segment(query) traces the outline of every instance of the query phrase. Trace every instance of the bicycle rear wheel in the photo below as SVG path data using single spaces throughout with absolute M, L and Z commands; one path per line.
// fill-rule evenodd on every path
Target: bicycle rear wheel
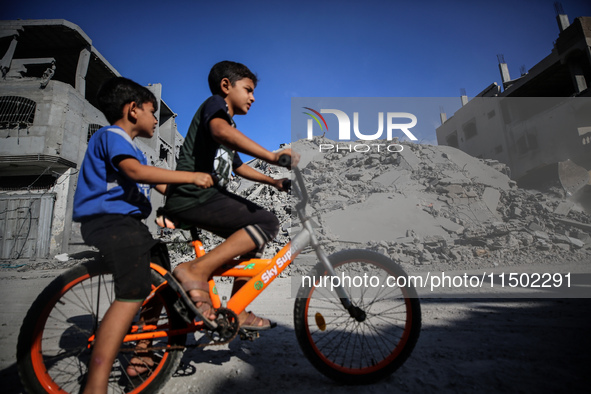
M 308 276 L 312 278 L 313 284 L 300 287 L 294 310 L 294 323 L 297 339 L 306 357 L 323 374 L 337 381 L 348 384 L 363 384 L 372 383 L 389 375 L 402 365 L 412 351 L 419 336 L 421 324 L 420 304 L 415 289 L 411 287 L 392 286 L 397 278 L 406 276 L 402 268 L 390 259 L 380 254 L 364 250 L 346 250 L 330 256 L 329 260 L 334 268 L 341 284 L 346 291 L 352 303 L 365 313 L 365 318 L 360 321 L 352 317 L 344 307 L 335 291 L 330 288 L 337 281 L 327 277 L 326 269 L 319 263 Z
M 104 314 L 114 299 L 114 283 L 111 274 L 107 273 L 99 260 L 91 260 L 67 271 L 52 281 L 43 291 L 32 305 L 25 318 L 19 334 L 17 349 L 17 361 L 20 378 L 27 391 L 33 393 L 79 393 L 83 387 L 92 348 L 90 342 Z M 179 363 L 186 335 L 179 335 L 152 340 L 153 356 L 154 364 L 147 372 L 135 377 L 129 376 L 126 371 L 131 359 L 136 355 L 134 351 L 136 342 L 123 343 L 114 363 L 109 380 L 109 393 L 148 393 L 158 391 L 176 370 Z M 139 323 L 139 313 L 133 324 L 141 330 L 148 325 L 160 331 L 187 326 L 171 308 L 169 289 L 165 286 L 153 294 L 152 301 L 148 305 L 155 305 L 152 320 Z M 152 270 L 152 283 L 154 288 L 163 282 L 162 277 Z

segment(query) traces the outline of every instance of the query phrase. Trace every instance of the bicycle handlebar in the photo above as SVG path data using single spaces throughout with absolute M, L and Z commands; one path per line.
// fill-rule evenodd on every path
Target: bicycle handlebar
M 285 179 L 282 184 L 282 186 L 285 191 L 289 191 L 291 188 L 291 183 L 292 183 L 290 179 Z
M 300 197 L 300 202 L 295 206 L 302 208 L 307 204 L 308 200 L 308 196 L 300 170 L 296 166 L 291 169 L 294 171 L 296 182 L 296 188 Z M 291 167 L 291 156 L 286 154 L 281 154 L 278 160 L 278 165 L 285 167 Z M 291 181 L 287 179 L 284 183 L 284 189 L 287 182 L 289 182 L 286 189 L 291 187 Z
M 291 165 L 291 156 L 286 154 L 282 154 L 279 158 L 278 161 L 278 165 L 284 167 L 290 167 Z

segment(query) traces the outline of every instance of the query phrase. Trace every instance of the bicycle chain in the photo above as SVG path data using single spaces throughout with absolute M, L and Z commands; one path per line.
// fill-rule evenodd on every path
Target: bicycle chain
M 232 310 L 225 308 L 219 308 L 215 311 L 217 315 L 216 320 L 218 327 L 214 330 L 203 330 L 205 335 L 213 342 L 202 347 L 214 345 L 217 346 L 226 344 L 232 341 L 237 335 L 239 330 L 238 317 Z
M 238 318 L 234 312 L 226 308 L 220 308 L 216 310 L 217 314 L 216 320 L 218 324 L 218 329 L 212 330 L 203 329 L 202 331 L 211 341 L 210 343 L 200 344 L 186 345 L 158 346 L 154 347 L 152 346 L 141 349 L 141 352 L 147 351 L 166 350 L 181 350 L 187 348 L 214 346 L 220 346 L 231 342 L 237 335 L 239 331 Z M 161 318 L 153 318 L 144 321 L 138 328 L 150 323 L 157 323 Z M 138 351 L 134 348 L 121 348 L 120 351 L 127 352 L 133 352 Z M 219 337 L 218 335 L 223 335 L 223 337 Z

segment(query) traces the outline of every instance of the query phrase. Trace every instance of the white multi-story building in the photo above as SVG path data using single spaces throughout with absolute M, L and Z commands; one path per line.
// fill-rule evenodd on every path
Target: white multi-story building
M 571 24 L 561 9 L 556 9 L 559 33 L 550 54 L 526 72 L 523 66 L 519 78 L 511 78 L 502 54 L 498 58 L 502 84 L 493 83 L 469 101 L 466 96 L 462 97 L 462 107 L 449 119 L 442 113 L 442 125 L 436 129 L 438 144 L 453 146 L 473 156 L 488 159 L 495 159 L 510 166 L 512 178 L 522 182 L 535 183 L 547 178 L 556 176 L 558 163 L 570 160 L 587 170 L 591 169 L 591 17 L 579 17 Z

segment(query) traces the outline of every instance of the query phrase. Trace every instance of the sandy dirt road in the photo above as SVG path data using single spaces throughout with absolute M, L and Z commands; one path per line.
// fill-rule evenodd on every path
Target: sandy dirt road
M 362 388 L 364 392 L 439 393 L 496 393 L 500 392 L 581 393 L 588 392 L 591 382 L 591 299 L 490 300 L 476 299 L 422 299 L 423 328 L 415 350 L 405 364 L 390 378 Z M 361 388 L 343 386 L 331 381 L 316 371 L 302 354 L 294 334 L 292 312 L 294 300 L 290 296 L 290 279 L 280 279 L 252 305 L 251 309 L 278 322 L 278 327 L 265 333 L 254 342 L 236 340 L 224 347 L 200 349 L 190 347 L 184 354 L 180 368 L 164 389 L 164 393 L 293 392 L 357 393 Z M 0 272 L 0 379 L 3 393 L 22 393 L 23 389 L 17 377 L 15 362 L 15 349 L 19 326 L 26 311 L 37 294 L 59 271 L 33 271 L 24 273 Z

